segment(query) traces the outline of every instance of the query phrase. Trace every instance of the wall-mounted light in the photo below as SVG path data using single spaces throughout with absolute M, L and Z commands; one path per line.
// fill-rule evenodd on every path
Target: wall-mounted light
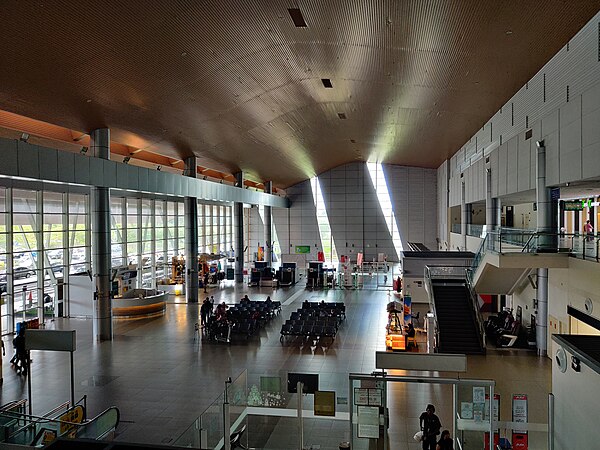
M 158 165 L 156 168 L 157 171 L 161 171 L 162 167 L 161 165 Z
M 123 160 L 124 165 L 125 164 L 128 164 L 131 159 L 131 157 L 129 156 L 125 156 Z
M 20 141 L 27 143 L 27 142 L 30 137 L 31 136 L 27 133 L 22 133 L 21 138 L 20 136 Z
M 536 145 L 539 149 L 540 148 L 545 146 L 544 140 L 538 140 L 540 141 L 536 141 Z
M 80 151 L 80 154 L 85 155 L 88 151 L 88 147 L 84 146 L 83 146 Z

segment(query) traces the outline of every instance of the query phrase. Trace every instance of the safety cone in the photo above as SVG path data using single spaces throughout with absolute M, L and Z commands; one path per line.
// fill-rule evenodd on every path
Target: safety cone
M 31 302 L 33 300 L 32 295 L 32 291 L 30 291 L 29 294 L 28 301 Z

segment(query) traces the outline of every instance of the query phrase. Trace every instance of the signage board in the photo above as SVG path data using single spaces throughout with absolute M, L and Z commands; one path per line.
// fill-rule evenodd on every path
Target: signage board
M 565 201 L 563 205 L 564 210 L 567 211 L 579 211 L 583 210 L 584 206 L 581 201 L 575 200 L 577 201 Z
M 295 246 L 295 254 L 310 254 L 311 252 L 311 247 L 307 245 L 298 245 L 300 246 Z
M 65 434 L 75 427 L 72 423 L 82 423 L 84 419 L 84 411 L 83 406 L 77 405 L 59 417 L 60 424 L 59 427 L 59 435 L 61 436 Z M 63 423 L 68 422 L 70 423 Z
M 335 404 L 335 391 L 316 391 L 314 395 L 314 416 L 335 416 L 336 411 Z
M 26 350 L 38 350 L 61 351 L 68 351 L 72 352 L 76 350 L 76 341 L 75 330 L 65 331 L 60 330 L 28 329 L 25 334 L 25 344 Z
M 358 406 L 358 438 L 380 438 L 379 415 L 379 407 L 362 406 Z

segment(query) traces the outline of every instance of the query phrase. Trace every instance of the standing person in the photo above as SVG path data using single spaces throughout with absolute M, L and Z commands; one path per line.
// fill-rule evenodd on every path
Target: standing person
M 435 408 L 433 404 L 428 404 L 425 412 L 422 413 L 419 418 L 420 427 L 423 434 L 423 450 L 436 450 L 437 437 L 440 433 L 441 425 L 440 419 L 435 414 Z
M 448 430 L 444 430 L 441 434 L 441 438 L 440 439 L 437 443 L 436 450 L 453 450 L 453 440 Z
M 591 241 L 593 240 L 594 228 L 592 224 L 591 225 L 590 220 L 587 220 L 585 225 L 584 226 L 584 231 L 587 237 L 587 241 Z
M 201 317 L 201 323 L 202 327 L 206 327 L 208 323 L 208 319 L 209 313 L 212 308 L 210 304 L 209 299 L 210 298 L 206 297 L 202 304 L 200 309 Z
M 25 347 L 25 327 L 21 327 L 18 334 L 13 341 L 15 349 L 16 355 L 16 366 L 17 374 L 21 374 L 26 375 L 27 371 L 27 353 Z

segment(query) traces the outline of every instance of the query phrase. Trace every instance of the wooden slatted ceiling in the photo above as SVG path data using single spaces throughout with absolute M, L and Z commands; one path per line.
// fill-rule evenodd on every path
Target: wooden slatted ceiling
M 599 10 L 598 1 L 444 0 L 309 0 L 290 3 L 280 0 L 223 0 L 151 2 L 136 0 L 124 2 L 57 0 L 50 2 L 4 2 L 2 9 L 3 26 L 0 31 L 3 69 L 0 73 L 0 109 L 77 131 L 109 126 L 115 142 L 177 161 L 195 153 L 201 166 L 227 175 L 242 169 L 255 181 L 273 180 L 276 186 L 286 186 L 352 160 L 369 160 L 434 168 L 460 148 L 495 111 L 546 62 Z M 300 8 L 308 27 L 296 28 L 287 8 Z M 332 79 L 333 89 L 325 89 L 320 78 Z M 340 120 L 337 113 L 345 113 L 347 120 Z

